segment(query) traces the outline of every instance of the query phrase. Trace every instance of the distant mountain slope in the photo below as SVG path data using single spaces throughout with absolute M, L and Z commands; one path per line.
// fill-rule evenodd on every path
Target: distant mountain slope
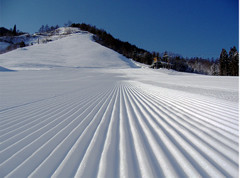
M 136 67 L 130 60 L 108 48 L 104 47 L 97 43 L 92 40 L 92 34 L 84 32 L 79 31 L 75 31 L 74 34 L 69 34 L 64 38 L 62 38 L 62 28 L 57 35 L 51 36 L 53 37 L 48 40 L 52 42 L 41 44 L 35 44 L 37 45 L 22 48 L 0 55 L 0 62 L 1 66 L 11 69 L 18 70 L 33 70 L 48 69 L 60 67 L 87 68 L 121 68 Z

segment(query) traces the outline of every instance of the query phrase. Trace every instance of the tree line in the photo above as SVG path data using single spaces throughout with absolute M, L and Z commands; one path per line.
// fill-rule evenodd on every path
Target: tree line
M 239 54 L 235 46 L 230 49 L 229 53 L 224 49 L 222 49 L 219 60 L 219 71 L 220 75 L 229 76 L 238 76 L 239 74 Z
M 166 50 L 163 54 L 159 54 L 159 52 L 150 52 L 146 50 L 137 47 L 137 46 L 133 45 L 128 42 L 125 42 L 115 38 L 104 30 L 103 29 L 99 29 L 94 26 L 88 24 L 82 23 L 76 24 L 74 23 L 69 26 L 73 27 L 77 27 L 84 31 L 87 31 L 94 34 L 94 40 L 102 45 L 107 47 L 123 55 L 128 58 L 130 58 L 138 62 L 151 65 L 156 57 L 160 61 L 166 62 L 171 64 L 171 68 L 177 71 L 185 72 L 189 72 L 210 75 L 225 75 L 238 76 L 239 74 L 238 67 L 239 69 L 239 55 L 236 47 L 232 47 L 228 54 L 224 48 L 221 53 L 220 58 L 215 60 L 213 59 L 205 59 L 200 57 L 186 58 L 179 55 L 169 54 Z M 169 56 L 165 59 L 164 56 Z
M 171 64 L 171 69 L 178 71 L 185 72 L 189 72 L 210 75 L 235 76 L 239 76 L 239 54 L 235 46 L 231 48 L 229 52 L 224 49 L 222 49 L 221 53 L 219 58 L 215 60 L 211 59 L 212 60 L 197 57 L 189 58 L 185 58 L 179 55 L 165 51 L 164 53 L 154 52 L 150 52 L 144 49 L 138 47 L 127 42 L 122 41 L 113 37 L 111 34 L 106 32 L 105 30 L 96 28 L 96 26 L 88 25 L 90 24 L 80 23 L 77 24 L 69 22 L 64 25 L 66 26 L 75 27 L 79 28 L 84 31 L 87 31 L 95 35 L 93 37 L 96 42 L 102 45 L 107 47 L 121 54 L 138 62 L 146 64 L 151 65 L 156 57 L 158 61 L 160 61 Z M 0 28 L 0 36 L 15 36 L 20 35 L 24 33 L 16 29 L 16 25 L 14 25 L 13 29 Z M 47 25 L 42 25 L 39 29 L 39 33 L 45 33 L 53 31 L 59 28 L 58 24 L 55 26 L 51 26 Z M 25 46 L 25 44 L 21 44 L 21 46 Z
M 106 30 L 96 28 L 96 27 L 85 23 L 77 24 L 74 23 L 70 26 L 73 27 L 77 27 L 84 31 L 87 31 L 95 35 L 94 38 L 94 40 L 102 45 L 114 50 L 115 51 L 123 55 L 128 58 L 130 58 L 138 62 L 143 63 L 150 65 L 152 64 L 153 60 L 152 52 L 151 54 L 149 51 L 136 47 L 138 46 L 133 45 L 128 42 L 124 42 L 120 40 L 115 38 L 110 34 L 105 31 Z
M 50 32 L 55 30 L 59 28 L 59 26 L 58 25 L 54 26 L 49 26 L 47 23 L 46 25 L 42 25 L 39 29 L 38 32 L 41 33 Z
M 15 24 L 14 27 L 9 29 L 3 28 L 5 27 L 0 27 L 0 36 L 18 36 L 24 34 L 24 32 L 21 32 L 19 29 L 18 31 Z

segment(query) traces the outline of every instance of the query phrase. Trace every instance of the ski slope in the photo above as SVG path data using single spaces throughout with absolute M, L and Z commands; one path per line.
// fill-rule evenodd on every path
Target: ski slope
M 91 34 L 77 33 L 48 43 L 31 46 L 0 55 L 0 116 L 0 177 L 149 177 L 238 177 L 239 171 L 239 162 L 238 77 L 216 77 L 182 73 L 168 70 L 155 70 L 139 67 L 130 60 L 92 41 Z

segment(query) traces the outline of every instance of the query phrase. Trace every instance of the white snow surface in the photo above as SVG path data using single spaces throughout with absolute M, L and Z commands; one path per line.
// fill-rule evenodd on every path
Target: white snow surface
M 238 77 L 219 77 L 182 73 L 170 70 L 153 70 L 135 63 L 115 52 L 92 41 L 92 35 L 87 33 L 75 33 L 62 38 L 45 44 L 39 44 L 19 49 L 0 55 L 0 177 L 127 177 L 238 177 L 239 171 L 239 160 Z

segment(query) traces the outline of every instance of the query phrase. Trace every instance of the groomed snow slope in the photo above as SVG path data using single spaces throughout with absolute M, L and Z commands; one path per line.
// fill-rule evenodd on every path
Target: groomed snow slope
M 181 73 L 164 70 L 155 70 L 140 68 L 132 68 L 134 64 L 118 54 L 91 41 L 90 34 L 76 34 L 59 40 L 10 52 L 0 56 L 0 65 L 4 68 L 19 70 L 10 72 L 0 72 L 0 177 L 74 177 L 207 177 L 238 177 L 239 140 L 238 113 L 238 77 L 214 77 Z

